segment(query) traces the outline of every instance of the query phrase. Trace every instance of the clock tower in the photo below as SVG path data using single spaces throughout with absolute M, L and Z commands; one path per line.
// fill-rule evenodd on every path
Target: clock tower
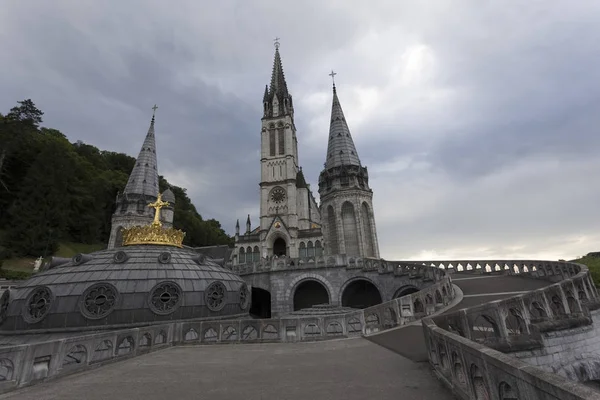
M 270 84 L 265 87 L 263 98 L 263 115 L 261 121 L 261 151 L 260 162 L 261 168 L 260 191 L 260 224 L 255 230 L 249 230 L 245 235 L 239 236 L 236 245 L 238 249 L 238 263 L 248 262 L 248 250 L 252 251 L 251 261 L 255 262 L 265 257 L 289 257 L 293 258 L 308 256 L 307 246 L 314 248 L 318 245 L 319 250 L 312 251 L 312 257 L 322 253 L 322 239 L 319 208 L 299 166 L 298 155 L 298 144 L 294 119 L 293 99 L 288 89 L 283 70 L 278 41 L 276 47 Z

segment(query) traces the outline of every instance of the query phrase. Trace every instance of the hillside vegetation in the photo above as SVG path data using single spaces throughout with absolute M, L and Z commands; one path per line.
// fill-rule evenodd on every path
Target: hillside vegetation
M 43 112 L 30 100 L 19 101 L 6 115 L 0 114 L 0 261 L 7 269 L 26 270 L 38 256 L 71 256 L 78 252 L 86 252 L 103 248 L 108 241 L 112 214 L 114 210 L 117 193 L 123 190 L 136 159 L 123 153 L 105 151 L 79 141 L 72 144 L 64 134 L 56 129 L 41 127 Z M 171 185 L 166 179 L 160 177 L 160 191 L 170 187 L 176 197 L 174 226 L 186 232 L 184 244 L 195 247 L 209 245 L 232 244 L 232 238 L 225 233 L 219 222 L 213 219 L 206 220 L 199 214 L 186 193 L 186 189 Z M 146 132 L 139 132 L 140 147 Z
M 600 288 L 600 257 L 589 255 L 585 256 L 572 261 L 578 263 L 588 266 L 595 285 Z

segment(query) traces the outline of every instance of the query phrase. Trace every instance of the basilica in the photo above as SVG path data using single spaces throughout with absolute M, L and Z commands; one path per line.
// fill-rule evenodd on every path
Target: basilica
M 249 214 L 247 218 L 245 232 L 240 234 L 239 219 L 236 225 L 233 264 L 251 263 L 274 257 L 309 258 L 324 255 L 344 254 L 349 257 L 364 257 L 380 258 L 372 200 L 373 192 L 369 186 L 367 168 L 362 165 L 355 146 L 334 85 L 328 144 L 324 167 L 320 174 L 318 191 L 320 200 L 318 204 L 298 162 L 298 140 L 294 117 L 293 100 L 286 83 L 278 44 L 275 53 L 270 85 L 266 85 L 263 100 L 263 110 L 261 136 L 260 218 L 258 226 L 253 229 Z

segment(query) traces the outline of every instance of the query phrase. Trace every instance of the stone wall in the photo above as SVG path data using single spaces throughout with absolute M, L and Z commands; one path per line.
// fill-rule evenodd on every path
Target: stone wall
M 599 303 L 599 295 L 592 281 L 587 267 L 573 263 L 525 261 L 515 264 L 488 261 L 473 264 L 472 273 L 490 273 L 523 274 L 533 278 L 549 280 L 549 286 L 538 290 L 431 318 L 426 318 L 423 322 L 430 363 L 438 375 L 454 392 L 459 398 L 468 399 L 478 398 L 507 399 L 517 398 L 549 399 L 598 398 L 600 393 L 572 383 L 563 377 L 578 378 L 573 371 L 573 362 L 589 363 L 590 357 L 598 353 L 597 326 L 592 325 Z M 538 365 L 544 369 L 558 374 L 541 371 Z M 583 359 L 583 350 L 588 357 Z
M 89 333 L 71 334 L 67 337 L 43 335 L 26 339 L 16 338 L 19 345 L 0 347 L 0 393 L 16 388 L 95 367 L 99 365 L 135 356 L 174 345 L 194 345 L 313 341 L 359 336 L 406 324 L 433 313 L 451 302 L 455 294 L 449 277 L 445 277 L 442 270 L 442 276 L 436 283 L 421 291 L 368 308 L 345 314 L 272 319 L 253 319 L 190 321 L 183 321 L 137 328 Z M 437 303 L 425 305 L 429 298 L 438 299 Z M 442 297 L 436 296 L 438 292 L 447 294 Z

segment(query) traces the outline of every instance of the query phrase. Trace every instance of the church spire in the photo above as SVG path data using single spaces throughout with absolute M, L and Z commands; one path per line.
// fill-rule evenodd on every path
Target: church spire
M 275 45 L 276 49 L 273 64 L 271 80 L 270 84 L 263 97 L 263 102 L 265 105 L 265 117 L 276 117 L 286 115 L 293 115 L 293 108 L 292 97 L 289 93 L 286 82 L 279 50 L 279 38 L 275 38 Z
M 155 137 L 155 115 L 153 114 L 149 129 L 136 161 L 135 165 L 129 177 L 124 193 L 129 194 L 135 194 L 152 196 L 156 197 L 159 189 L 158 184 L 158 176 Z M 155 105 L 153 108 L 154 113 L 158 107 Z
M 330 127 L 327 154 L 325 166 L 327 170 L 331 168 L 338 167 L 343 165 L 348 166 L 350 165 L 361 166 L 360 160 L 354 144 L 338 98 L 335 83 L 333 85 L 333 98 Z M 335 74 L 332 70 L 332 79 Z

